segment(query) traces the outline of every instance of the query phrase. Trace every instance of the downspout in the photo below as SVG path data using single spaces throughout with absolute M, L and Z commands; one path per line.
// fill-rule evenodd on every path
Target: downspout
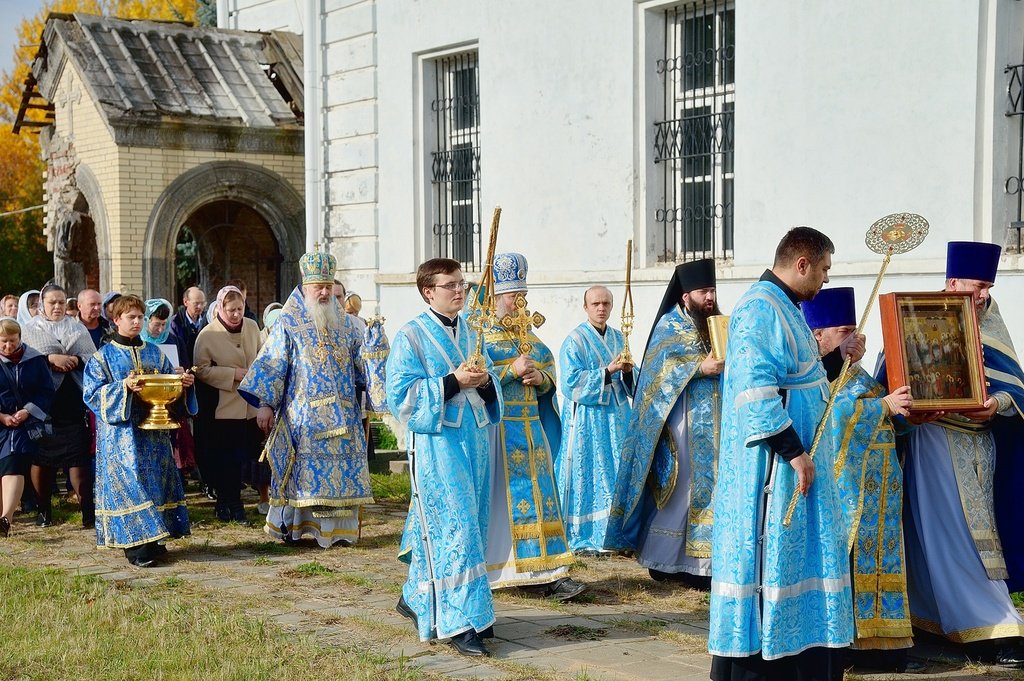
M 229 0 L 217 0 L 217 27 L 220 29 L 230 28 L 230 20 L 229 22 L 230 13 Z
M 320 23 L 320 0 L 305 0 L 304 51 L 304 143 L 306 251 L 311 251 L 316 243 L 321 242 L 321 221 L 323 213 L 322 176 L 322 86 L 320 75 L 320 65 L 322 53 Z

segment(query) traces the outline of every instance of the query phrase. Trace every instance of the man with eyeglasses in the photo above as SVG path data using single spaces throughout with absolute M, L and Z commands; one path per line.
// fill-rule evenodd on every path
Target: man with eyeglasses
M 498 326 L 485 335 L 486 347 L 499 378 L 506 411 L 494 437 L 491 515 L 487 544 L 488 578 L 493 589 L 517 587 L 525 591 L 563 601 L 576 597 L 586 589 L 585 585 L 568 577 L 568 568 L 575 560 L 569 547 L 562 516 L 552 457 L 560 448 L 561 426 L 555 403 L 556 372 L 552 352 L 531 330 L 528 335 L 529 349 L 524 353 L 517 332 Z M 499 319 L 516 312 L 518 297 L 526 297 L 528 264 L 523 254 L 504 253 L 495 256 L 493 268 L 496 311 Z
M 424 262 L 417 271 L 417 289 L 430 308 L 405 325 L 395 337 L 386 366 L 387 403 L 392 414 L 408 428 L 412 500 L 401 545 L 400 558 L 410 566 L 396 610 L 413 621 L 421 640 L 446 639 L 464 656 L 482 656 L 490 654 L 481 639 L 489 636 L 495 619 L 492 598 L 486 574 L 485 548 L 489 509 L 490 450 L 487 432 L 502 419 L 502 398 L 488 361 L 486 371 L 466 366 L 466 360 L 477 346 L 476 334 L 460 315 L 468 286 L 457 260 L 437 258 Z

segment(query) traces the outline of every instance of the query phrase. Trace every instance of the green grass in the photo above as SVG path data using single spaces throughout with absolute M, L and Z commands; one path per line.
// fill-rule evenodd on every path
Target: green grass
M 1015 592 L 1010 594 L 1013 604 L 1019 609 L 1024 608 L 1024 592 Z
M 607 622 L 614 626 L 636 632 L 655 635 L 665 628 L 667 624 L 665 621 L 656 619 L 615 618 Z
M 291 569 L 285 571 L 287 576 L 308 577 L 328 576 L 334 573 L 333 569 L 316 561 L 300 564 Z
M 411 483 L 410 476 L 406 473 L 399 474 L 373 473 L 371 477 L 372 490 L 375 500 L 380 501 L 385 500 L 403 502 L 408 502 L 411 497 Z
M 160 584 L 141 590 L 119 590 L 103 580 L 92 576 L 71 576 L 56 570 L 27 569 L 0 565 L 0 619 L 17 625 L 17 634 L 6 636 L 0 661 L 0 678 L 37 679 L 78 678 L 86 669 L 89 679 L 241 679 L 267 681 L 298 677 L 308 681 L 347 679 L 402 681 L 425 678 L 421 673 L 390 662 L 367 647 L 320 647 L 312 638 L 286 634 L 269 623 L 230 609 L 223 599 L 197 599 Z

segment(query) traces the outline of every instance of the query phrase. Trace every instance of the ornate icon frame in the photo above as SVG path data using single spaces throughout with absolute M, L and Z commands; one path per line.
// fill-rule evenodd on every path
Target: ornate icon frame
M 879 297 L 889 391 L 909 384 L 914 401 L 911 413 L 939 411 L 961 413 L 981 410 L 987 397 L 982 349 L 976 311 L 970 292 L 918 292 L 914 293 L 888 293 Z

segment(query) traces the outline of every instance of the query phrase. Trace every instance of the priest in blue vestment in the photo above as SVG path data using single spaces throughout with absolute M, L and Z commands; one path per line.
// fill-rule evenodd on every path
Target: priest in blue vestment
M 190 535 L 190 526 L 182 484 L 173 459 L 171 430 L 142 430 L 138 424 L 149 414 L 149 407 L 136 396 L 141 388 L 136 375 L 147 373 L 171 374 L 176 371 L 157 345 L 146 342 L 140 337 L 145 309 L 144 301 L 133 295 L 122 295 L 112 304 L 112 318 L 115 328 L 111 341 L 103 345 L 87 363 L 84 371 L 83 400 L 96 415 L 97 438 L 95 492 L 97 544 L 102 547 L 122 548 L 131 565 L 150 567 L 167 551 L 160 541 Z M 186 372 L 181 379 L 186 390 L 184 401 L 187 412 L 194 415 L 198 409 L 192 388 L 194 377 Z
M 830 380 L 841 372 L 843 353 L 858 361 L 863 354 L 864 336 L 853 334 L 839 348 L 823 358 L 799 308 L 801 302 L 812 299 L 827 279 L 834 247 L 829 237 L 807 226 L 790 229 L 778 245 L 773 266 L 742 296 L 731 316 L 722 388 L 722 430 L 714 504 L 709 652 L 713 655 L 711 676 L 713 680 L 756 679 L 841 680 L 843 668 L 832 649 L 849 646 L 854 636 L 847 537 L 836 480 L 833 476 L 834 450 L 830 438 L 822 438 L 813 460 L 808 454 L 828 400 Z M 783 523 L 794 491 L 800 495 L 790 525 Z
M 832 385 L 836 396 L 825 436 L 831 438 L 836 454 L 834 474 L 838 483 L 842 509 L 846 520 L 851 556 L 855 636 L 853 648 L 863 650 L 904 650 L 893 654 L 888 661 L 898 669 L 906 667 L 905 649 L 913 645 L 908 598 L 902 526 L 903 476 L 895 445 L 896 427 L 902 432 L 907 430 L 907 418 L 912 402 L 909 386 L 904 386 L 890 393 L 859 365 L 853 365 L 842 385 Z M 802 304 L 802 311 L 824 357 L 855 331 L 857 323 L 854 289 L 849 286 L 821 290 L 813 299 Z
M 560 350 L 560 388 L 563 399 L 561 448 L 555 459 L 556 475 L 566 533 L 571 550 L 578 555 L 595 555 L 603 552 L 622 444 L 629 423 L 630 403 L 633 387 L 633 366 L 622 362 L 623 334 L 607 324 L 613 302 L 612 293 L 606 286 L 594 286 L 585 291 L 583 308 L 588 318 L 568 335 Z
M 638 562 L 648 569 L 653 579 L 678 581 L 706 590 L 710 581 L 713 498 L 717 464 L 721 413 L 720 376 L 725 361 L 712 356 L 708 317 L 721 313 L 718 309 L 715 264 L 710 258 L 678 265 L 664 295 L 645 352 L 633 410 L 625 441 L 606 543 L 607 548 L 636 550 Z
M 1012 663 L 1024 662 L 1024 621 L 1009 597 L 1008 578 L 1021 585 L 1022 521 L 1020 494 L 1024 484 L 1022 409 L 1024 405 L 1024 376 L 1005 325 L 990 291 L 995 282 L 1001 248 L 994 244 L 978 242 L 950 242 L 947 247 L 946 290 L 971 292 L 979 321 L 989 398 L 980 412 L 947 415 L 912 430 L 906 439 L 906 511 L 904 515 L 911 617 L 914 626 L 957 642 L 973 644 L 971 653 L 985 660 Z M 886 381 L 884 365 L 878 379 Z
M 270 507 L 264 527 L 266 534 L 289 543 L 309 534 L 323 547 L 354 544 L 358 539 L 360 505 L 373 502 L 361 411 L 355 392 L 366 387 L 366 372 L 360 353 L 362 337 L 332 294 L 337 260 L 331 255 L 318 249 L 303 255 L 299 262 L 303 284 L 292 291 L 258 356 L 237 388 L 240 395 L 257 410 L 257 424 L 269 435 L 264 452 L 271 469 Z
M 559 600 L 568 600 L 582 593 L 584 585 L 568 577 L 568 569 L 575 561 L 569 546 L 562 517 L 552 457 L 560 448 L 561 424 L 554 399 L 557 382 L 553 354 L 531 329 L 528 334 L 529 349 L 523 352 L 520 346 L 522 339 L 516 331 L 499 325 L 485 333 L 485 345 L 498 377 L 505 407 L 499 427 L 492 430 L 492 474 L 491 511 L 487 542 L 488 578 L 493 589 L 515 587 Z M 503 253 L 495 256 L 493 267 L 495 303 L 499 320 L 516 313 L 518 296 L 525 307 L 528 265 L 525 256 L 517 253 Z
M 477 335 L 460 314 L 467 286 L 458 261 L 437 257 L 422 264 L 417 271 L 417 288 L 430 308 L 402 327 L 391 346 L 385 369 L 387 404 L 393 415 L 408 428 L 412 496 L 399 556 L 410 565 L 397 610 L 415 624 L 420 640 L 451 638 L 451 644 L 463 655 L 478 656 L 489 653 L 481 638 L 489 635 L 495 618 L 485 559 L 485 543 L 490 505 L 490 455 L 488 430 L 501 420 L 502 400 L 489 360 L 486 371 L 468 366 L 467 361 L 477 348 Z

